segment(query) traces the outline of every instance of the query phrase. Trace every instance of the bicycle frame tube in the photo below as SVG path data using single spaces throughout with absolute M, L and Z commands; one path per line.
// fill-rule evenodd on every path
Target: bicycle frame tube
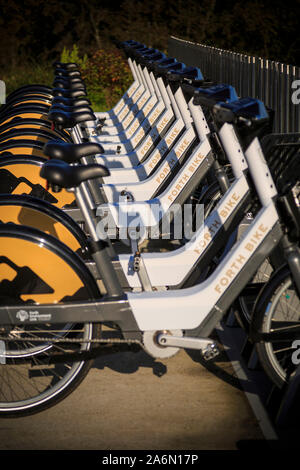
M 47 314 L 47 322 L 52 323 L 83 322 L 109 322 L 114 321 L 120 325 L 126 337 L 139 335 L 139 331 L 155 331 L 181 329 L 186 330 L 188 334 L 199 333 L 203 336 L 209 335 L 238 294 L 249 281 L 261 263 L 277 244 L 282 235 L 276 210 L 272 202 L 266 208 L 264 206 L 242 238 L 222 261 L 214 273 L 204 282 L 199 285 L 186 289 L 175 291 L 129 293 L 122 299 L 118 301 L 76 302 L 58 305 L 52 304 L 40 304 L 34 308 L 40 314 Z M 0 324 L 30 324 L 30 316 L 22 322 L 17 315 L 21 305 L 3 307 Z M 33 307 L 22 304 L 21 308 L 27 312 L 31 311 Z M 44 323 L 36 317 L 35 324 Z
M 245 173 L 248 167 L 242 150 L 234 145 L 237 141 L 235 133 L 232 125 L 226 124 L 221 128 L 221 141 L 227 142 L 228 146 L 227 151 L 229 160 L 233 169 L 235 180 L 232 185 L 222 198 L 216 207 L 190 241 L 180 248 L 166 253 L 142 253 L 141 256 L 146 270 L 152 286 L 175 286 L 183 282 L 183 281 L 200 261 L 205 260 L 208 253 L 221 244 L 217 243 L 218 238 L 224 237 L 224 229 L 227 234 L 229 225 L 232 231 L 232 221 L 237 220 L 237 214 L 243 215 L 245 204 L 248 199 L 249 193 L 249 188 Z M 132 270 L 132 255 L 119 255 L 119 261 L 127 277 L 129 285 L 133 288 L 141 288 L 141 284 L 139 278 L 138 273 Z

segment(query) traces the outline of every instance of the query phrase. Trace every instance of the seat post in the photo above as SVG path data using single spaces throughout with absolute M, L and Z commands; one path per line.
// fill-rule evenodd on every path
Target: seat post
M 88 181 L 88 186 L 94 202 L 96 206 L 97 205 L 105 203 L 106 201 L 103 197 L 100 187 L 101 182 L 97 179 L 96 180 L 92 180 Z M 80 135 L 81 130 L 79 125 L 77 125 L 73 127 L 75 128 L 70 129 L 71 135 L 74 142 L 75 143 L 79 144 L 83 142 L 82 135 Z M 92 157 L 82 157 L 81 159 L 81 163 L 83 164 L 96 163 L 96 160 L 94 156 L 90 156 Z
M 100 188 L 102 183 L 101 179 L 97 178 L 95 179 L 89 180 L 87 183 L 90 194 L 93 200 L 94 205 L 97 206 L 101 204 L 103 204 L 107 202 L 103 196 L 103 193 L 102 193 Z M 80 161 L 81 161 L 81 163 L 85 165 L 89 164 L 93 164 L 97 163 L 95 156 L 90 156 L 86 157 L 82 157 Z
M 97 232 L 93 215 L 90 208 L 85 202 L 83 194 L 80 186 L 75 188 L 74 191 L 78 207 L 79 207 L 82 213 L 90 234 L 91 240 L 89 244 L 92 256 L 98 270 L 101 280 L 102 280 L 109 297 L 122 297 L 124 292 L 118 278 L 115 270 L 111 261 L 110 250 L 110 245 L 109 241 L 100 239 Z

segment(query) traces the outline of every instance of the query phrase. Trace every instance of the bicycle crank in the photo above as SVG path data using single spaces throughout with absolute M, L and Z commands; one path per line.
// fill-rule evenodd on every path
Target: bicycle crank
M 217 346 L 214 341 L 209 338 L 193 337 L 181 337 L 173 336 L 163 333 L 158 335 L 157 341 L 160 346 L 169 347 L 175 347 L 179 348 L 200 350 L 205 360 L 209 360 L 215 357 L 219 354 L 219 350 Z
M 205 360 L 209 360 L 215 357 L 219 354 L 219 350 L 214 341 L 208 338 L 184 337 L 182 330 L 171 330 L 169 331 L 148 331 L 144 332 L 143 337 L 144 349 L 152 356 L 158 358 L 168 358 L 173 356 L 181 349 L 193 349 L 200 350 Z

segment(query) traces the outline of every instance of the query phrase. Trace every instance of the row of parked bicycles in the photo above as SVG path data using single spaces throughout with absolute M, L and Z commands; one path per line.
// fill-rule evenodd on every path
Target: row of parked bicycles
M 256 347 L 260 363 L 276 386 L 280 388 L 291 379 L 297 367 L 293 354 L 300 335 L 299 170 L 300 134 L 272 134 L 272 112 L 259 99 L 238 96 L 233 86 L 213 82 L 203 76 L 199 68 L 189 67 L 157 50 L 135 41 L 118 43 L 127 57 L 133 78 L 132 84 L 114 108 L 106 112 L 93 112 L 79 68 L 75 63 L 55 63 L 53 87 L 30 85 L 15 90 L 0 109 L 0 300 L 0 417 L 20 416 L 40 411 L 53 405 L 73 391 L 87 374 L 94 358 L 105 344 L 124 343 L 138 345 L 154 358 L 169 358 L 182 349 L 195 349 L 208 360 L 219 354 L 212 332 L 227 312 L 234 306 L 239 321 Z

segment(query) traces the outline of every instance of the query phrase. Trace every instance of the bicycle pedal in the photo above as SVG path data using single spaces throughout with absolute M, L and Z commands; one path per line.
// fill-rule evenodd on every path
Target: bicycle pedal
M 201 354 L 205 361 L 209 361 L 213 359 L 219 355 L 220 353 L 220 351 L 216 344 L 212 343 L 214 344 L 208 344 L 206 348 L 202 349 Z
M 105 122 L 106 118 L 98 118 L 96 122 L 97 125 L 99 125 L 103 126 Z
M 96 126 L 96 128 L 95 128 L 89 132 L 89 135 L 93 137 L 98 136 L 102 133 L 101 132 L 102 126 Z

